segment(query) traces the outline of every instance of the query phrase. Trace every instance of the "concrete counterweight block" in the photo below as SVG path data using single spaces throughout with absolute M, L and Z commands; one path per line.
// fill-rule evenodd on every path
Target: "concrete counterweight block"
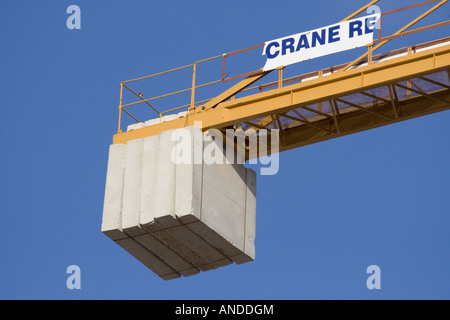
M 203 149 L 203 132 L 192 126 L 186 128 L 180 129 L 176 131 L 176 145 L 175 149 L 176 175 L 176 191 L 175 208 L 176 216 L 185 224 L 197 221 L 201 219 L 202 184 L 203 170 L 203 163 L 202 159 Z
M 116 241 L 121 247 L 127 251 L 142 263 L 161 277 L 165 280 L 168 280 L 180 277 L 180 274 L 177 272 L 157 256 L 140 244 L 135 240 L 131 238 Z
M 101 231 L 113 240 L 132 255 L 162 278 L 167 280 L 179 277 L 181 276 L 175 269 L 171 267 L 150 251 L 133 239 L 122 229 L 123 199 L 124 180 L 127 155 L 127 146 L 118 144 L 118 145 L 110 145 L 108 164 L 105 192 L 102 226 Z
M 227 164 L 222 140 L 210 134 L 206 138 L 211 141 L 205 141 L 203 146 L 204 160 L 202 166 L 200 183 L 194 180 L 191 188 L 183 184 L 183 191 L 192 194 L 187 198 L 200 199 L 200 209 L 193 200 L 191 210 L 185 209 L 180 218 L 188 228 L 204 239 L 228 258 L 239 264 L 254 260 L 255 254 L 254 246 L 256 215 L 256 173 L 240 164 Z M 188 127 L 195 132 L 199 129 Z M 195 173 L 200 171 L 190 170 Z M 190 210 L 191 214 L 185 214 Z
M 187 127 L 182 129 L 167 131 L 159 135 L 130 141 L 125 145 L 111 145 L 109 154 L 102 225 L 102 232 L 109 237 L 163 279 L 172 279 L 182 276 L 191 276 L 203 271 L 214 269 L 234 263 L 242 263 L 254 260 L 255 255 L 256 173 L 239 164 L 225 164 L 225 154 L 221 141 L 208 140 L 204 142 L 205 135 L 195 127 Z M 214 159 L 223 161 L 204 161 L 204 152 L 214 150 Z
M 143 139 L 130 141 L 127 145 L 126 160 L 124 175 L 122 210 L 122 230 L 131 237 L 143 234 L 144 232 L 139 224 L 140 214 L 141 183 L 142 171 L 142 161 Z
M 143 139 L 143 151 L 141 185 L 140 208 L 140 215 L 139 222 L 143 228 L 150 231 L 163 229 L 153 220 L 156 214 L 155 210 L 156 192 L 157 185 L 156 180 L 158 168 L 156 159 L 157 159 L 159 150 L 160 136 L 156 135 L 157 136 L 151 136 Z
M 126 145 L 119 144 L 115 145 L 111 145 L 109 149 L 108 165 L 107 172 L 104 201 L 102 225 L 101 228 L 102 232 L 113 240 L 117 240 L 127 238 L 128 236 L 122 232 L 121 223 L 121 217 L 123 193 L 123 182 L 126 157 Z
M 169 131 L 165 131 L 159 135 L 159 148 L 157 156 L 154 160 L 157 166 L 155 184 L 156 189 L 155 194 L 155 199 L 154 220 L 165 229 L 166 228 L 174 227 L 180 224 L 175 217 L 175 190 L 176 180 L 175 182 L 176 167 L 175 163 L 172 159 L 172 152 L 175 147 L 175 142 L 171 136 L 176 133 L 173 130 Z

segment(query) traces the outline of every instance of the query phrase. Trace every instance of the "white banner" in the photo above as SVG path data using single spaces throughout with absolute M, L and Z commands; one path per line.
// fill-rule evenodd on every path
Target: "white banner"
M 263 55 L 267 55 L 267 60 L 263 69 L 265 71 L 271 70 L 303 61 L 343 51 L 368 45 L 373 42 L 373 36 L 376 25 L 380 18 L 380 13 L 367 16 L 347 21 L 310 31 L 289 36 L 266 42 L 264 48 Z

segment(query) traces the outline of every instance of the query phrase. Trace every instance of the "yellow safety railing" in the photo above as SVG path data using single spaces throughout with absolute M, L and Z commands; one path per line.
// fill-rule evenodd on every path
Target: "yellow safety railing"
M 200 85 L 196 85 L 196 68 L 198 64 L 220 58 L 223 56 L 221 55 L 206 59 L 200 60 L 191 64 L 162 72 L 142 77 L 121 82 L 120 85 L 120 93 L 119 116 L 119 125 L 118 132 L 121 132 L 121 116 L 122 110 L 137 121 L 142 122 L 124 108 L 137 104 L 144 103 L 151 107 L 154 111 L 158 113 L 159 117 L 163 117 L 163 114 L 186 108 L 194 108 L 196 104 L 208 101 L 209 99 L 195 102 L 195 93 L 196 89 L 222 82 L 219 80 Z M 158 76 L 185 69 L 187 68 L 192 68 L 193 75 L 192 76 L 192 86 L 189 88 L 150 98 L 144 99 L 141 94 L 137 93 L 126 84 Z M 191 93 L 191 100 L 190 104 L 171 109 L 170 110 L 160 111 L 152 105 L 151 106 L 150 101 L 190 91 Z M 124 88 L 140 98 L 141 100 L 130 103 L 123 104 L 123 92 Z

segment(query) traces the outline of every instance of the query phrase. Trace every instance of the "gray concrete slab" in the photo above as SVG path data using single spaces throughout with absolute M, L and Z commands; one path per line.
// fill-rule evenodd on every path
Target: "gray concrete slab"
M 176 131 L 176 136 L 175 163 L 176 161 L 175 210 L 176 216 L 184 223 L 189 223 L 200 219 L 201 209 L 202 181 L 203 168 L 201 163 L 195 163 L 194 154 L 194 150 L 202 149 L 202 134 L 200 130 L 194 126 L 190 126 Z M 194 138 L 200 135 L 200 139 Z
M 167 245 L 173 250 L 180 254 L 180 255 L 202 271 L 206 271 L 230 264 L 233 262 L 189 229 L 184 226 L 176 227 L 167 229 L 153 233 L 153 235 Z
M 102 222 L 101 231 L 114 240 L 122 239 L 128 237 L 122 232 L 121 223 L 122 200 L 123 184 L 126 155 L 126 145 L 120 144 L 111 145 L 109 149 L 108 164 L 105 191 Z
M 242 253 L 242 251 L 235 247 L 230 242 L 225 239 L 214 230 L 209 227 L 201 221 L 198 221 L 184 225 L 207 242 L 228 258 L 232 259 L 232 257 L 236 256 Z
M 240 264 L 252 261 L 255 259 L 255 247 L 256 225 L 256 174 L 252 169 L 247 169 L 246 193 L 245 214 L 245 225 L 244 246 L 243 250 L 238 254 L 230 258 L 236 263 Z
M 154 222 L 155 210 L 156 184 L 157 169 L 158 171 L 157 163 L 159 148 L 159 135 L 151 136 L 143 139 L 142 171 L 140 202 L 140 215 L 139 222 L 142 226 L 146 226 L 150 227 Z
M 154 272 L 159 276 L 165 280 L 168 280 L 181 277 L 179 273 L 178 273 L 151 252 L 149 251 L 135 240 L 131 238 L 115 241 L 119 245 L 133 256 L 142 263 Z
M 152 235 L 151 234 L 139 235 L 141 236 L 134 237 L 135 240 L 142 245 L 147 249 L 157 256 L 168 265 L 177 272 L 184 276 L 191 276 L 196 274 L 201 271 L 183 258 L 177 253 L 172 250 L 166 245 Z
M 255 248 L 256 226 L 256 178 L 256 174 L 252 169 L 247 169 L 247 180 L 246 187 L 247 185 L 246 200 L 246 214 L 245 233 L 244 248 L 244 252 L 251 260 L 255 260 Z
M 243 165 L 231 164 L 211 164 L 213 165 L 204 164 L 203 175 L 201 221 L 227 240 L 241 251 L 244 249 L 245 224 L 246 179 L 247 177 L 247 170 Z
M 160 139 L 157 163 L 155 202 L 154 220 L 165 228 L 173 227 L 180 224 L 175 217 L 175 186 L 176 166 L 174 161 L 172 161 L 172 152 L 175 147 L 175 141 L 171 134 L 174 134 L 174 130 L 166 131 L 160 134 Z
M 131 236 L 139 235 L 145 233 L 140 227 L 139 221 L 140 217 L 140 196 L 142 172 L 142 161 L 143 139 L 129 141 L 127 144 L 126 163 L 124 177 L 123 197 L 122 218 L 122 230 Z

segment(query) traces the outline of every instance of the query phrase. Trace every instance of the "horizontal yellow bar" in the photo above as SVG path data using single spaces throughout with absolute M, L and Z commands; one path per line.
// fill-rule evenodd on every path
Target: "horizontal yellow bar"
M 194 65 L 192 64 L 188 65 L 185 66 L 181 67 L 180 67 L 162 72 L 154 74 L 151 75 L 138 78 L 125 81 L 121 82 L 123 83 L 127 83 L 141 80 L 146 79 L 157 76 L 165 74 L 176 71 L 181 70 L 186 68 L 191 67 Z
M 217 59 L 222 57 L 222 55 L 218 56 L 217 56 L 205 59 L 195 62 L 191 64 L 176 68 L 158 73 L 142 77 L 125 81 L 121 82 L 123 83 L 127 83 L 141 80 L 151 78 L 157 76 L 166 74 L 172 72 L 180 70 L 191 67 L 195 64 L 206 62 L 215 59 Z
M 158 99 L 181 93 L 188 92 L 192 90 L 192 88 L 187 88 L 189 89 L 185 89 L 178 91 L 162 95 L 155 97 L 150 98 L 141 100 L 142 101 L 138 101 L 123 105 L 122 107 L 127 107 L 133 105 Z M 196 86 L 195 89 L 203 87 L 210 85 L 216 84 L 221 82 L 221 80 L 217 80 L 212 82 Z M 210 100 L 212 99 L 207 99 Z

